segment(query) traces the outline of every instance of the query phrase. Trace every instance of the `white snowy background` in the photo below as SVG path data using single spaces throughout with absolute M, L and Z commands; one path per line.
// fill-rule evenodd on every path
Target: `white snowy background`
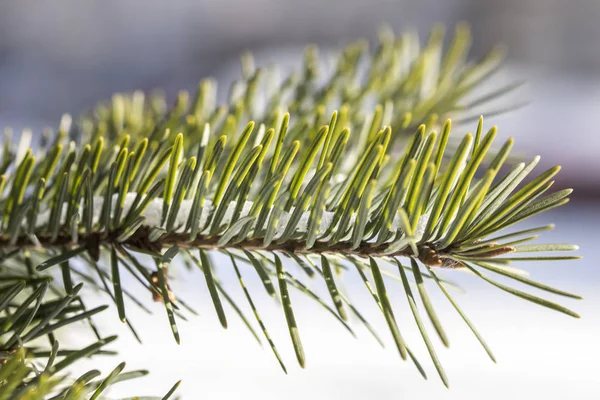
M 226 331 L 221 328 L 215 314 L 201 274 L 187 271 L 180 264 L 172 284 L 178 295 L 197 308 L 201 315 L 179 324 L 182 340 L 180 347 L 175 344 L 161 303 L 154 304 L 155 315 L 147 315 L 131 305 L 128 315 L 143 337 L 144 345 L 139 345 L 123 325 L 119 331 L 120 338 L 113 347 L 121 352 L 117 357 L 98 357 L 86 363 L 91 367 L 108 371 L 125 359 L 129 368 L 148 368 L 152 373 L 142 381 L 126 383 L 113 387 L 112 396 L 165 393 L 176 380 L 183 379 L 179 393 L 186 399 L 214 398 L 225 399 L 255 398 L 270 399 L 359 399 L 368 398 L 391 399 L 508 399 L 597 399 L 600 392 L 597 363 L 600 351 L 597 340 L 600 329 L 598 274 L 596 257 L 597 237 L 594 233 L 600 221 L 600 213 L 595 206 L 574 203 L 557 212 L 538 218 L 529 225 L 533 226 L 552 221 L 557 225 L 555 231 L 545 233 L 543 241 L 554 242 L 570 241 L 581 245 L 582 260 L 569 262 L 539 262 L 526 265 L 533 278 L 584 296 L 582 301 L 555 298 L 558 302 L 579 312 L 583 318 L 577 320 L 513 297 L 465 273 L 452 271 L 443 275 L 456 281 L 466 290 L 465 295 L 452 290 L 453 296 L 476 326 L 494 352 L 498 363 L 492 363 L 467 327 L 434 285 L 429 285 L 430 294 L 450 339 L 450 349 L 444 349 L 428 323 L 428 327 L 450 381 L 450 390 L 444 387 L 435 372 L 406 303 L 400 284 L 387 283 L 400 328 L 426 369 L 429 379 L 424 381 L 410 362 L 401 362 L 385 323 L 359 278 L 351 270 L 344 284 L 351 297 L 374 325 L 386 343 L 383 350 L 357 320 L 353 322 L 358 338 L 354 338 L 316 303 L 297 292 L 291 294 L 307 358 L 307 367 L 304 371 L 297 366 L 284 320 L 283 311 L 266 296 L 251 267 L 241 268 L 260 311 L 286 363 L 289 374 L 284 375 L 266 343 L 261 348 L 231 309 L 227 309 L 230 326 Z M 225 283 L 251 317 L 226 257 L 214 257 Z M 99 317 L 99 324 L 107 334 L 112 334 L 118 321 L 115 309 Z M 320 284 L 314 288 L 326 299 L 327 292 Z

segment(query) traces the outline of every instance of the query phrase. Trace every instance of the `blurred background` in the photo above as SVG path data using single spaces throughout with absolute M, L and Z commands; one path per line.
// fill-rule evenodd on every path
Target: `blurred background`
M 474 39 L 473 58 L 480 57 L 499 41 L 509 47 L 509 57 L 498 80 L 527 80 L 518 98 L 532 103 L 523 109 L 486 120 L 486 126 L 498 123 L 501 137 L 515 136 L 517 149 L 528 155 L 540 154 L 546 165 L 563 164 L 558 186 L 576 188 L 571 204 L 537 219 L 538 223 L 557 222 L 557 229 L 544 240 L 579 243 L 584 260 L 562 265 L 540 263 L 529 267 L 534 278 L 581 293 L 587 300 L 572 304 L 584 317 L 577 322 L 507 297 L 468 277 L 451 276 L 469 290 L 460 300 L 498 354 L 499 366 L 487 361 L 474 339 L 447 307 L 453 350 L 440 352 L 453 387 L 449 392 L 435 379 L 435 371 L 428 365 L 430 382 L 423 382 L 407 363 L 401 363 L 392 348 L 383 351 L 362 331 L 358 341 L 345 334 L 312 305 L 299 297 L 296 304 L 304 309 L 300 321 L 308 353 L 308 370 L 291 369 L 289 377 L 282 374 L 268 352 L 260 349 L 238 323 L 225 332 L 218 328 L 204 292 L 199 293 L 200 275 L 185 275 L 173 285 L 190 302 L 200 303 L 202 315 L 182 327 L 183 346 L 175 347 L 160 309 L 156 316 L 138 315 L 138 325 L 143 327 L 146 348 L 138 345 L 123 332 L 122 357 L 130 366 L 149 368 L 153 373 L 142 387 L 145 394 L 165 392 L 174 380 L 185 379 L 181 391 L 184 398 L 306 398 L 323 399 L 376 397 L 381 399 L 424 398 L 451 399 L 507 398 L 600 399 L 596 359 L 600 356 L 598 294 L 600 277 L 595 250 L 598 246 L 600 219 L 600 120 L 600 3 L 596 0 L 423 0 L 414 2 L 390 0 L 240 0 L 134 1 L 112 0 L 89 2 L 0 1 L 0 125 L 19 130 L 27 126 L 37 132 L 46 126 L 56 126 L 62 112 L 80 113 L 117 91 L 160 88 L 173 96 L 181 89 L 194 89 L 201 77 L 214 76 L 224 90 L 239 73 L 239 53 L 247 48 L 255 53 L 258 65 L 277 62 L 289 65 L 299 60 L 307 42 L 333 49 L 361 37 L 375 39 L 379 25 L 387 22 L 396 32 L 413 27 L 425 36 L 433 25 L 441 22 L 451 27 L 460 20 L 471 23 Z M 280 311 L 265 301 L 265 314 L 274 321 L 274 336 L 287 340 Z M 118 364 L 115 358 L 90 361 L 90 366 L 108 368 Z M 132 394 L 137 384 L 113 391 L 114 396 Z M 291 366 L 292 352 L 283 352 Z M 383 320 L 375 324 L 385 333 Z M 350 278 L 347 286 L 360 284 Z

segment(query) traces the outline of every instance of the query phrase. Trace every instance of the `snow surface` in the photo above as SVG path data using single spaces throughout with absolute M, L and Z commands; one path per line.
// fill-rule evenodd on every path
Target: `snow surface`
M 163 199 L 157 198 L 152 200 L 146 209 L 142 214 L 145 218 L 143 226 L 157 227 L 163 226 L 161 224 L 163 204 Z M 191 211 L 193 200 L 183 200 L 176 218 L 174 226 L 178 227 L 178 231 L 183 231 L 185 227 Z M 281 237 L 294 211 L 294 207 L 288 212 L 282 210 L 276 231 L 275 238 Z M 199 226 L 205 226 L 207 222 L 208 217 L 214 208 L 211 200 L 206 200 L 201 214 Z M 94 214 L 93 219 L 94 224 L 99 220 L 102 207 L 104 203 L 104 197 L 98 196 L 93 199 Z M 320 228 L 320 232 L 324 232 L 332 224 L 334 213 L 329 211 L 323 211 Z M 308 227 L 310 211 L 303 213 L 298 223 L 296 230 L 298 232 L 306 232 Z M 231 221 L 237 204 L 234 200 L 229 205 L 223 219 L 223 224 L 228 224 L 236 221 Z M 137 193 L 128 193 L 125 198 L 125 202 L 121 215 L 126 215 L 131 207 L 136 197 Z M 423 233 L 429 215 L 425 214 L 420 219 L 414 235 L 418 238 Z M 48 223 L 50 216 L 50 210 L 48 209 L 39 214 L 36 225 L 41 227 Z M 252 208 L 253 202 L 247 200 L 243 207 L 239 218 L 247 216 Z M 392 224 L 392 232 L 400 227 L 400 219 L 396 216 Z M 111 210 L 115 210 L 118 199 L 118 194 L 114 194 L 112 200 L 112 205 Z M 61 224 L 65 224 L 67 203 L 63 207 Z M 355 223 L 355 214 L 351 218 L 349 226 Z

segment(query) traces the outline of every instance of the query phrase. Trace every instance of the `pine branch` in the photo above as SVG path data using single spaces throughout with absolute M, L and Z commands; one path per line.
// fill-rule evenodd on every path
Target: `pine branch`
M 105 310 L 108 306 L 101 306 L 87 311 L 79 295 L 82 283 L 71 289 L 69 294 L 62 296 L 57 294 L 52 295 L 47 292 L 60 292 L 50 279 L 42 279 L 35 282 L 26 276 L 1 276 L 0 319 L 0 399 L 39 399 L 43 398 L 70 399 L 81 399 L 100 395 L 110 384 L 147 375 L 147 371 L 141 370 L 121 373 L 126 364 L 124 362 L 107 378 L 96 379 L 102 374 L 96 370 L 88 371 L 78 379 L 70 380 L 65 377 L 64 371 L 84 358 L 96 355 L 113 354 L 104 348 L 116 339 L 115 336 L 101 337 L 91 319 L 95 315 Z M 62 349 L 53 333 L 64 327 L 71 327 L 79 321 L 86 321 L 95 337 L 94 342 L 81 349 Z M 40 339 L 46 336 L 50 339 L 50 348 L 41 347 Z M 46 359 L 45 364 L 40 361 Z
M 304 367 L 305 359 L 290 288 L 314 299 L 352 334 L 349 318 L 356 318 L 380 341 L 377 334 L 338 284 L 345 270 L 355 268 L 384 316 L 402 359 L 410 358 L 424 377 L 425 371 L 401 335 L 386 289 L 391 278 L 400 282 L 437 372 L 445 385 L 449 384 L 419 312 L 418 297 L 444 346 L 450 342 L 424 286 L 424 279 L 434 280 L 493 360 L 492 352 L 447 290 L 450 283 L 438 277 L 435 268 L 467 270 L 494 286 L 513 295 L 577 318 L 577 313 L 548 300 L 499 283 L 486 275 L 489 271 L 551 293 L 573 298 L 577 296 L 528 279 L 512 266 L 513 261 L 574 259 L 562 252 L 578 249 L 571 245 L 525 244 L 552 226 L 506 233 L 500 232 L 535 215 L 566 203 L 571 190 L 549 193 L 559 166 L 530 178 L 539 158 L 515 165 L 503 175 L 514 142 L 511 138 L 494 151 L 495 126 L 484 134 L 481 117 L 475 135 L 450 136 L 450 116 L 466 120 L 471 109 L 505 94 L 517 86 L 513 84 L 469 101 L 470 92 L 497 69 L 501 58 L 496 50 L 475 65 L 465 62 L 470 41 L 467 29 L 460 25 L 448 49 L 442 50 L 443 32 L 434 30 L 422 51 L 411 34 L 395 37 L 384 30 L 375 51 L 368 55 L 366 42 L 354 43 L 341 53 L 333 73 L 320 76 L 316 49 L 308 48 L 302 71 L 278 82 L 270 70 L 255 69 L 248 53 L 243 58 L 244 79 L 234 84 L 226 105 L 215 107 L 215 82 L 205 79 L 191 101 L 188 92 L 181 92 L 172 108 L 166 108 L 164 97 L 120 94 L 74 122 L 65 114 L 56 134 L 46 134 L 35 151 L 24 134 L 16 147 L 8 135 L 3 145 L 0 184 L 0 251 L 0 280 L 8 281 L 5 307 L 15 307 L 22 312 L 0 308 L 0 321 L 11 321 L 14 333 L 7 339 L 0 334 L 0 352 L 7 354 L 26 346 L 28 340 L 49 334 L 74 319 L 90 319 L 92 312 L 82 307 L 70 309 L 76 316 L 60 311 L 80 297 L 81 281 L 106 293 L 115 303 L 120 318 L 140 340 L 128 318 L 127 298 L 144 310 L 144 300 L 137 299 L 122 285 L 121 274 L 126 270 L 164 306 L 176 341 L 181 340 L 176 321 L 196 312 L 174 293 L 168 282 L 170 265 L 175 258 L 203 272 L 215 312 L 224 328 L 228 320 L 223 303 L 229 303 L 259 342 L 264 335 L 283 370 L 287 370 L 242 278 L 256 272 L 269 295 L 280 300 L 299 364 Z M 217 268 L 210 258 L 217 253 L 228 255 L 262 335 L 218 280 L 222 264 Z M 285 269 L 281 256 L 290 257 L 311 279 L 321 279 L 332 300 L 320 299 L 297 275 Z M 69 302 L 42 303 L 49 272 L 60 268 L 64 288 L 55 291 Z M 11 306 L 12 294 L 26 289 L 33 291 L 29 297 Z M 98 391 L 120 376 L 121 365 L 104 382 L 93 385 Z M 514 254 L 557 250 L 560 255 L 521 257 Z M 36 326 L 40 309 L 51 315 Z M 155 265 L 141 262 L 142 255 L 150 255 Z M 416 285 L 409 283 L 407 272 L 413 275 Z M 11 355 L 11 365 L 21 362 Z M 26 389 L 28 380 L 16 385 Z

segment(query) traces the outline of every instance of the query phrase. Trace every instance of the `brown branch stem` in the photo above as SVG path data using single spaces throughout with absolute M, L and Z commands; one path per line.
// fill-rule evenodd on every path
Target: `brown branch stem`
M 80 235 L 77 242 L 73 242 L 70 234 L 62 233 L 54 240 L 48 235 L 37 236 L 37 243 L 25 236 L 19 238 L 16 243 L 12 243 L 6 238 L 0 238 L 0 249 L 27 248 L 34 248 L 40 245 L 45 248 L 75 248 L 83 246 L 93 258 L 98 259 L 100 247 L 107 247 L 115 245 L 124 246 L 143 251 L 158 253 L 164 248 L 176 245 L 183 248 L 194 248 L 211 250 L 228 249 L 275 251 L 298 254 L 336 254 L 353 255 L 363 257 L 415 257 L 415 255 L 410 247 L 403 250 L 389 253 L 385 251 L 389 244 L 376 245 L 372 243 L 364 242 L 354 249 L 352 243 L 347 241 L 342 241 L 332 245 L 326 242 L 317 241 L 311 248 L 306 248 L 306 242 L 302 240 L 289 240 L 284 243 L 273 242 L 266 246 L 261 238 L 245 240 L 238 243 L 228 243 L 222 246 L 218 244 L 219 236 L 199 236 L 194 240 L 189 240 L 189 234 L 171 233 L 165 235 L 157 241 L 151 242 L 149 238 L 150 229 L 142 226 L 134 235 L 122 242 L 117 242 L 118 232 L 112 232 L 108 234 L 96 233 L 86 236 Z M 435 252 L 430 245 L 425 243 L 417 246 L 419 253 L 416 257 L 422 262 L 429 266 L 442 266 L 446 252 L 442 253 Z

